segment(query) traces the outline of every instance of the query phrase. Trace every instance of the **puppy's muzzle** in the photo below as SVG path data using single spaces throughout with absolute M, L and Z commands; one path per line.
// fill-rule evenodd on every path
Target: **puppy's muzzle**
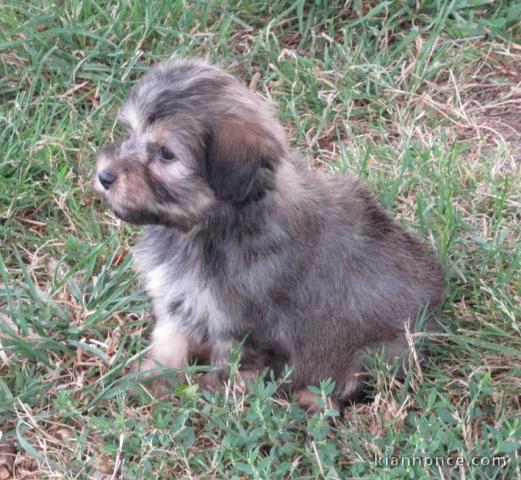
M 99 172 L 98 177 L 99 180 L 102 186 L 103 186 L 105 190 L 108 190 L 113 183 L 114 183 L 116 179 L 116 175 L 108 169 L 104 169 Z

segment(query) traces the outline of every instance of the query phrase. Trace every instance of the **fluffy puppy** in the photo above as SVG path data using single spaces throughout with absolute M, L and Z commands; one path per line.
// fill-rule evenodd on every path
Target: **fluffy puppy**
M 269 367 L 279 373 L 286 364 L 293 368 L 292 387 L 297 392 L 328 378 L 335 380 L 334 400 L 344 402 L 360 388 L 359 374 L 363 371 L 363 351 L 368 347 L 382 348 L 390 357 L 402 354 L 407 347 L 406 335 L 423 311 L 430 312 L 443 301 L 443 280 L 440 264 L 425 246 L 395 222 L 359 182 L 347 175 L 329 176 L 309 169 L 288 149 L 284 131 L 265 102 L 246 88 L 239 80 L 212 65 L 196 60 L 176 59 L 155 65 L 130 92 L 118 116 L 129 132 L 124 141 L 105 147 L 98 156 L 97 186 L 116 215 L 125 221 L 146 226 L 133 255 L 152 304 L 154 322 L 148 359 L 141 368 L 162 364 L 169 367 L 184 367 L 193 353 L 210 348 L 210 364 L 222 367 L 221 379 L 226 376 L 232 342 L 244 341 L 241 364 L 247 370 Z

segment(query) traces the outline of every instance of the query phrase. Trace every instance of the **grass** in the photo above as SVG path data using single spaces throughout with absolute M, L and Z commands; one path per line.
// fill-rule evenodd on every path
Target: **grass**
M 0 13 L 0 479 L 63 478 L 376 478 L 519 478 L 521 438 L 521 194 L 521 96 L 520 3 L 473 0 L 433 1 L 302 1 L 164 2 L 44 1 L 4 1 Z M 346 171 L 360 176 L 404 223 L 417 230 L 436 249 L 446 268 L 449 293 L 440 332 L 431 338 L 429 360 L 421 370 L 412 369 L 403 382 L 394 377 L 392 369 L 375 359 L 368 385 L 370 401 L 349 406 L 341 419 L 329 411 L 308 419 L 302 410 L 276 393 L 279 384 L 267 375 L 245 393 L 231 384 L 224 392 L 211 396 L 192 382 L 174 385 L 171 398 L 131 400 L 126 393 L 134 381 L 123 374 L 127 365 L 146 345 L 147 302 L 133 272 L 128 252 L 137 230 L 117 221 L 90 189 L 94 152 L 121 132 L 113 122 L 119 104 L 130 86 L 152 63 L 175 54 L 207 57 L 220 63 L 278 106 L 294 145 L 317 168 Z M 436 460 L 461 457 L 457 466 L 435 465 Z M 331 386 L 325 382 L 320 389 L 325 395 Z M 421 457 L 426 465 L 410 464 Z

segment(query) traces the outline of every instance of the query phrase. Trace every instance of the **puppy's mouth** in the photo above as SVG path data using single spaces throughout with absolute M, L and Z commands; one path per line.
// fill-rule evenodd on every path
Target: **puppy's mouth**
M 181 219 L 179 218 L 173 221 L 166 217 L 157 213 L 147 211 L 133 210 L 121 210 L 111 207 L 112 210 L 118 218 L 128 223 L 141 226 L 146 225 L 160 225 L 171 228 L 174 228 L 184 233 L 187 233 L 193 229 L 195 225 L 187 220 Z
M 164 212 L 152 211 L 129 205 L 122 205 L 122 200 L 118 198 L 117 193 L 109 190 L 102 191 L 108 206 L 119 219 L 128 223 L 141 226 L 146 225 L 162 225 L 168 227 L 175 228 L 182 232 L 186 233 L 193 229 L 195 224 L 182 216 L 178 215 L 174 219 L 170 218 L 168 214 Z
M 116 186 L 109 188 L 104 187 L 101 182 L 99 176 L 100 171 L 99 169 L 93 174 L 92 184 L 92 188 L 95 193 L 104 197 L 105 202 L 118 218 L 129 223 L 140 224 L 144 224 L 146 217 L 151 216 L 141 211 L 134 211 L 133 209 L 123 208 L 116 202 L 114 197 L 118 194 Z
M 135 208 L 119 205 L 111 199 L 111 195 L 107 192 L 105 192 L 105 196 L 106 202 L 115 215 L 121 220 L 136 225 L 149 225 L 147 224 L 155 225 L 162 224 L 164 225 L 168 223 L 159 213 L 137 208 Z
M 164 220 L 160 218 L 160 216 L 154 213 L 137 210 L 121 210 L 110 206 L 115 215 L 120 219 L 126 222 L 136 225 L 149 225 L 165 224 Z
M 144 210 L 128 204 L 129 202 L 122 201 L 120 194 L 112 189 L 106 190 L 101 186 L 101 190 L 95 183 L 94 190 L 103 195 L 106 204 L 114 213 L 118 218 L 126 222 L 138 225 L 153 224 L 157 224 L 161 223 L 160 216 L 156 213 Z

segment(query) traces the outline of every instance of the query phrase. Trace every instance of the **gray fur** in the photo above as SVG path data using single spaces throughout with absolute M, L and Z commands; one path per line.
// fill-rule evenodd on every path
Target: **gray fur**
M 118 179 L 105 193 L 109 203 L 120 218 L 146 225 L 134 253 L 158 322 L 151 342 L 158 344 L 156 361 L 180 367 L 178 357 L 170 362 L 163 333 L 173 324 L 192 349 L 209 345 L 212 365 L 227 366 L 232 340 L 245 341 L 241 362 L 247 370 L 269 366 L 279 373 L 286 363 L 293 367 L 293 388 L 301 389 L 331 377 L 336 383 L 335 398 L 343 402 L 359 388 L 357 375 L 363 368 L 361 352 L 366 346 L 384 346 L 395 355 L 406 349 L 405 330 L 411 328 L 425 306 L 431 311 L 443 300 L 443 278 L 440 265 L 431 252 L 389 215 L 356 179 L 342 175 L 328 176 L 309 169 L 288 150 L 284 132 L 266 104 L 231 76 L 203 62 L 175 59 L 152 68 L 132 90 L 120 115 L 130 127 L 128 139 L 100 153 L 99 169 L 110 168 Z M 158 159 L 154 145 L 165 144 L 177 157 L 172 164 Z M 172 339 L 173 349 L 182 341 Z

